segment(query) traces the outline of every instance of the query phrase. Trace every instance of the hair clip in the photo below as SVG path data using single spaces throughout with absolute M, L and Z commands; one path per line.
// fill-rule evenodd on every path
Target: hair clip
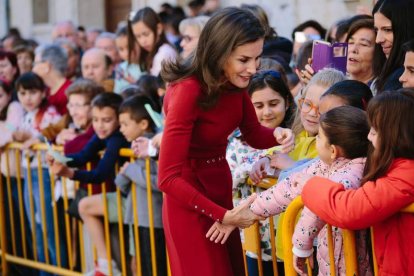
M 131 21 L 133 21 L 134 18 L 137 12 L 138 11 L 130 11 L 128 16 L 128 20 Z

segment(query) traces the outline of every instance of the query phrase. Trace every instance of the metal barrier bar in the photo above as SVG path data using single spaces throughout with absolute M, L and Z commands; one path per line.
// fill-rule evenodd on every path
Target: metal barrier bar
M 16 247 L 16 241 L 15 232 L 16 234 L 15 227 L 15 219 L 13 201 L 12 193 L 12 189 L 10 175 L 10 171 L 8 171 L 9 176 L 6 176 L 6 186 L 8 202 L 10 218 L 9 224 L 11 229 L 12 250 L 12 251 L 15 256 L 17 254 Z M 7 159 L 6 157 L 6 161 L 7 163 Z
M 66 211 L 64 215 L 65 225 L 65 230 L 67 242 L 67 252 L 69 268 L 71 269 L 75 266 L 73 264 L 74 262 L 73 258 L 72 245 L 72 241 L 71 243 L 72 237 L 72 233 L 70 229 L 70 220 L 69 215 Z M 69 206 L 68 201 L 68 195 L 66 183 L 66 178 L 62 178 L 63 202 L 65 211 L 66 209 L 67 211 Z
M 133 217 L 134 221 L 133 225 L 134 237 L 135 250 L 136 264 L 136 272 L 138 276 L 142 276 L 142 269 L 141 271 L 142 265 L 141 260 L 140 243 L 138 227 L 139 223 L 138 218 L 138 213 L 137 208 L 133 208 Z M 133 181 L 131 188 L 133 206 L 137 206 L 136 195 L 136 185 Z M 132 157 L 130 158 L 131 162 L 134 162 L 134 159 Z
M 156 253 L 155 238 L 154 221 L 153 208 L 152 195 L 151 176 L 150 163 L 150 159 L 149 157 L 145 159 L 146 171 L 146 179 L 147 189 L 148 211 L 149 216 L 150 234 L 150 242 L 151 254 L 152 272 L 154 276 L 157 276 L 157 270 Z
M 346 274 L 347 276 L 351 276 L 358 275 L 357 255 L 356 246 L 355 234 L 354 231 L 349 230 L 345 229 L 342 229 L 343 240 L 344 248 L 344 254 L 345 262 Z
M 274 276 L 278 276 L 277 262 L 276 249 L 276 240 L 275 233 L 274 229 L 275 229 L 274 221 L 274 217 L 269 217 L 270 238 L 271 244 L 275 246 L 272 246 L 272 262 L 273 274 Z
M 285 276 L 296 276 L 297 274 L 293 266 L 293 258 L 292 247 L 293 247 L 291 238 L 293 234 L 296 221 L 296 217 L 300 210 L 303 208 L 303 204 L 300 196 L 291 202 L 286 210 L 284 219 L 282 224 L 283 240 L 284 260 Z
M 107 194 L 106 191 L 106 187 L 105 183 L 102 183 L 101 186 L 102 195 L 104 208 L 104 227 L 106 250 L 107 257 L 108 263 L 108 270 L 112 272 L 112 265 L 111 248 L 110 237 L 109 224 L 108 217 L 109 219 L 108 212 L 108 204 L 106 198 Z
M 16 177 L 18 192 L 18 197 L 20 213 L 21 235 L 23 250 L 23 255 L 27 260 L 27 249 L 26 230 L 25 211 L 24 207 L 23 192 L 22 190 L 23 188 L 20 165 L 21 165 L 20 158 L 20 152 L 16 150 L 13 151 L 15 151 L 16 171 Z M 7 172 L 10 173 L 9 160 L 8 161 L 9 155 L 9 149 L 6 149 L 7 167 Z
M 32 245 L 33 249 L 34 259 L 36 262 L 38 259 L 37 252 L 36 235 L 37 235 L 35 215 L 34 208 L 33 196 L 29 196 L 30 217 L 31 224 L 32 240 Z M 33 191 L 32 180 L 31 172 L 30 167 L 30 161 L 29 156 L 26 156 L 26 160 L 28 168 L 27 171 L 27 182 L 29 191 Z
M 50 264 L 50 261 L 48 249 L 48 239 L 47 241 L 48 234 L 46 220 L 45 198 L 44 191 L 44 183 L 42 167 L 40 151 L 37 152 L 38 169 L 37 167 L 38 177 L 38 181 L 40 198 L 41 220 L 42 231 L 43 237 L 43 246 L 45 258 L 47 264 Z M 27 170 L 31 170 L 30 166 Z
M 61 255 L 60 253 L 59 230 L 57 213 L 57 209 L 56 202 L 54 201 L 55 181 L 54 175 L 49 174 L 50 180 L 51 197 L 52 201 L 53 222 L 54 226 L 54 232 L 55 243 L 56 253 L 57 265 L 58 267 L 62 267 Z
M 335 262 L 334 253 L 334 249 L 333 238 L 332 229 L 331 225 L 327 225 L 328 244 L 329 256 L 330 270 L 330 274 L 332 275 L 336 275 Z
M 81 264 L 81 270 L 82 272 L 86 272 L 86 267 L 85 252 L 84 245 L 83 228 L 83 224 L 81 220 L 78 220 L 77 223 L 78 227 L 79 243 L 80 256 Z M 75 190 L 77 191 L 80 187 L 80 185 L 78 181 L 75 181 Z
M 121 194 L 119 189 L 117 189 L 116 192 L 117 199 L 117 203 L 118 209 L 117 207 L 118 221 L 119 236 L 120 244 L 121 266 L 123 276 L 124 275 L 126 275 L 126 264 L 125 247 L 124 228 L 124 222 L 122 218 L 122 211 L 121 204 L 122 206 L 121 199 Z
M 40 263 L 35 261 L 29 260 L 7 254 L 6 255 L 6 260 L 13 263 L 36 269 L 41 270 L 59 275 L 76 276 L 82 276 L 83 274 L 66 269 L 58 267 L 48 264 Z
M 5 221 L 5 213 L 4 206 L 5 200 L 4 202 L 3 188 L 4 190 L 3 181 L 1 177 L 0 178 L 0 241 L 1 261 L 1 267 L 2 275 L 8 275 L 8 269 L 6 257 L 7 247 L 7 243 Z

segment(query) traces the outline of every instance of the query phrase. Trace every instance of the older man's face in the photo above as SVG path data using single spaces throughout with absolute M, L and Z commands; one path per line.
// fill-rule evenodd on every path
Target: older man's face
M 98 84 L 101 84 L 104 80 L 108 78 L 110 74 L 110 68 L 107 68 L 105 62 L 105 53 L 100 51 L 92 50 L 93 51 L 88 51 L 83 55 L 81 63 L 82 75 L 85 79 L 89 79 L 93 81 Z
M 71 24 L 62 23 L 62 24 L 55 26 L 55 27 L 52 34 L 53 38 L 53 40 L 55 40 L 59 38 L 64 38 L 69 40 L 73 42 L 77 45 L 78 45 L 76 30 Z

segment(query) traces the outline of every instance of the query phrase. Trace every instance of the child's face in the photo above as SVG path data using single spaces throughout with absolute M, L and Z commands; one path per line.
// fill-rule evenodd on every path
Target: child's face
M 117 115 L 114 109 L 113 109 L 109 107 L 97 108 L 99 107 L 93 107 L 92 110 L 92 122 L 93 128 L 97 136 L 101 139 L 105 139 L 111 135 L 119 126 Z
M 28 72 L 32 70 L 33 62 L 33 61 L 29 53 L 27 52 L 22 52 L 18 54 L 17 55 L 17 61 L 20 72 L 20 74 L 22 74 Z
M 147 51 L 147 52 L 151 52 L 153 50 L 156 40 L 156 35 L 144 22 L 140 21 L 132 25 L 132 30 L 135 37 L 140 47 Z
M 122 113 L 119 115 L 120 129 L 121 133 L 122 133 L 128 142 L 131 142 L 144 134 L 148 127 L 148 123 L 146 120 L 142 120 L 138 122 L 131 118 L 131 117 L 130 113 Z
M 316 147 L 318 154 L 319 158 L 325 163 L 329 165 L 333 162 L 336 157 L 333 148 L 334 146 L 330 144 L 322 128 L 320 126 L 316 138 Z
M 414 88 L 414 51 L 410 51 L 405 54 L 404 67 L 404 71 L 399 80 L 404 88 Z
M 252 94 L 251 99 L 255 109 L 257 117 L 261 125 L 271 128 L 275 128 L 280 125 L 283 121 L 286 113 L 287 107 L 284 98 L 278 93 L 272 89 L 267 87 L 256 91 Z
M 319 113 L 319 99 L 322 94 L 326 89 L 326 87 L 314 84 L 316 85 L 312 85 L 308 88 L 304 102 L 301 107 L 300 115 L 301 121 L 305 130 L 307 131 L 310 136 L 314 136 L 318 133 L 319 121 L 320 114 Z
M 2 87 L 0 87 L 0 111 L 2 111 L 8 104 L 10 100 L 10 98 L 11 96 L 6 93 Z
M 119 55 L 121 59 L 125 61 L 128 60 L 128 39 L 126 35 L 122 35 L 122 36 L 117 37 L 115 41 L 117 50 Z
M 45 92 L 38 89 L 24 89 L 22 88 L 18 90 L 18 98 L 23 107 L 27 112 L 31 112 L 36 110 L 41 104 L 43 100 L 45 97 Z
M 84 128 L 89 125 L 89 124 L 91 120 L 91 109 L 90 104 L 87 100 L 85 96 L 78 94 L 73 94 L 69 96 L 68 103 L 67 105 L 70 116 L 71 116 L 76 127 Z
M 378 141 L 377 143 L 378 136 L 377 131 L 372 127 L 371 126 L 370 131 L 367 138 L 368 138 L 368 139 L 372 144 L 375 149 L 379 148 L 378 147 Z

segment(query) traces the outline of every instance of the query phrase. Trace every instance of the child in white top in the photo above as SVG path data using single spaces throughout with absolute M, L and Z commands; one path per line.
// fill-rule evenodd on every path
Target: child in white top
M 26 213 L 30 221 L 35 220 L 36 234 L 36 238 L 37 250 L 38 260 L 43 263 L 46 259 L 47 253 L 51 264 L 56 265 L 57 260 L 54 228 L 53 224 L 52 193 L 50 182 L 50 177 L 47 165 L 42 154 L 42 167 L 40 171 L 43 175 L 39 176 L 38 162 L 35 154 L 29 150 L 32 145 L 39 141 L 40 134 L 40 130 L 59 121 L 61 117 L 54 107 L 48 105 L 46 95 L 46 88 L 41 78 L 34 73 L 29 72 L 20 76 L 16 82 L 16 86 L 18 98 L 25 111 L 18 128 L 13 134 L 15 140 L 23 143 L 24 152 L 23 157 L 29 156 L 30 162 L 30 166 L 28 166 L 26 158 L 22 158 L 22 165 L 24 169 L 24 203 Z M 64 267 L 66 264 L 66 248 L 63 239 L 60 243 L 61 263 Z M 44 248 L 43 237 L 42 232 L 46 232 L 47 242 L 47 248 Z M 32 216 L 30 198 L 32 198 L 34 217 Z M 41 213 L 43 204 L 45 212 Z M 31 177 L 31 184 L 29 181 L 29 173 Z M 42 197 L 40 191 L 44 191 Z M 49 275 L 42 272 L 41 275 Z M 30 222 L 30 226 L 34 225 Z
M 177 55 L 176 51 L 168 42 L 165 35 L 162 24 L 160 19 L 154 10 L 146 6 L 145 8 L 141 9 L 131 16 L 130 20 L 128 20 L 128 33 L 131 42 L 135 38 L 141 48 L 141 52 L 139 56 L 139 60 L 142 70 L 146 71 L 154 76 L 158 76 L 161 70 L 161 66 L 164 61 L 176 59 Z M 129 45 L 131 50 L 133 45 Z
M 120 94 L 123 89 L 129 85 L 134 84 L 139 78 L 143 74 L 139 65 L 139 57 L 141 50 L 134 37 L 131 42 L 128 40 L 132 39 L 128 37 L 127 26 L 123 26 L 118 30 L 116 34 L 116 38 L 115 42 L 118 53 L 123 62 L 117 65 L 115 72 L 115 81 L 114 92 Z M 133 43 L 131 49 L 129 47 L 129 43 Z

